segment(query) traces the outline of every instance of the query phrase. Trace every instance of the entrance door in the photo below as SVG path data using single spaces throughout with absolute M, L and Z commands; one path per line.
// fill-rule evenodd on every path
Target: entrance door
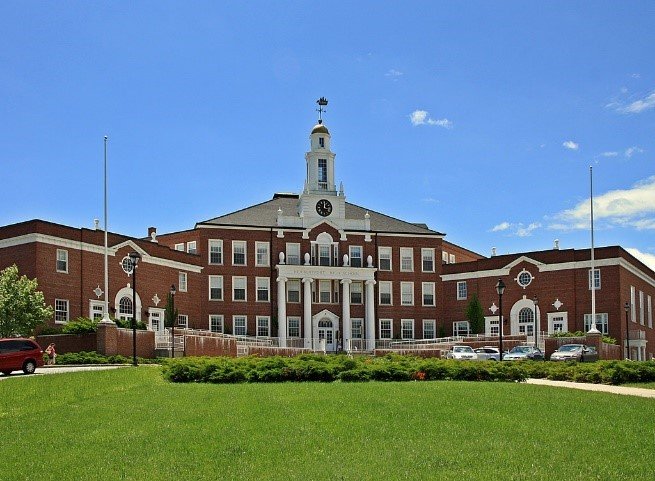
M 336 347 L 334 339 L 334 332 L 333 325 L 332 321 L 325 319 L 318 322 L 318 338 L 320 343 L 323 339 L 325 343 L 325 349 L 330 352 L 335 351 Z

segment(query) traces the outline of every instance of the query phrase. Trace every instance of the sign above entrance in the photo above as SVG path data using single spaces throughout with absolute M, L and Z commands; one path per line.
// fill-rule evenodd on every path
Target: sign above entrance
M 278 275 L 282 277 L 291 278 L 308 278 L 332 279 L 339 280 L 346 279 L 362 281 L 370 280 L 374 280 L 374 274 L 377 269 L 373 268 L 334 267 L 319 266 L 289 265 L 277 265 Z

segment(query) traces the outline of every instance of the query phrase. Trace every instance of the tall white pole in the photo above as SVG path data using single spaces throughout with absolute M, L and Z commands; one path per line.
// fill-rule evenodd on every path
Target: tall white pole
M 106 323 L 113 323 L 109 317 L 109 304 L 108 299 L 109 295 L 108 282 L 108 225 L 107 178 L 107 146 L 108 136 L 104 135 L 104 140 L 104 297 L 103 318 L 101 322 Z
M 591 269 L 590 274 L 591 300 L 592 304 L 591 309 L 592 320 L 590 332 L 598 333 L 596 322 L 595 283 L 595 269 L 594 246 L 594 231 L 593 196 L 593 167 L 590 165 L 590 208 L 591 230 Z

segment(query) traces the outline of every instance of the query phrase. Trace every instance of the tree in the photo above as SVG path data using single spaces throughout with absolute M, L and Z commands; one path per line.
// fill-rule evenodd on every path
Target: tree
M 53 316 L 53 308 L 46 305 L 43 293 L 37 290 L 38 284 L 36 279 L 30 280 L 25 275 L 19 276 L 18 268 L 15 264 L 0 271 L 0 337 L 27 336 L 31 334 L 35 327 Z
M 172 327 L 174 322 L 178 317 L 178 308 L 173 309 L 173 295 L 169 292 L 167 296 L 167 303 L 166 305 L 164 323 L 165 327 Z
M 475 292 L 467 306 L 466 313 L 466 317 L 470 325 L 471 333 L 477 334 L 481 333 L 484 329 L 485 320 L 484 313 L 483 309 L 479 300 Z

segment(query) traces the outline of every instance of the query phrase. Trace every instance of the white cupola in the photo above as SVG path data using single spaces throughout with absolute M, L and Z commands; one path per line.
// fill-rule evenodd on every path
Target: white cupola
M 337 192 L 334 177 L 334 163 L 335 155 L 330 149 L 330 135 L 329 131 L 320 118 L 317 124 L 313 127 L 310 136 L 310 151 L 306 153 L 305 157 L 307 166 L 306 171 L 306 178 L 304 192 L 322 195 L 336 196 Z M 319 101 L 319 113 L 322 114 L 324 105 L 327 105 L 327 100 L 322 97 Z

